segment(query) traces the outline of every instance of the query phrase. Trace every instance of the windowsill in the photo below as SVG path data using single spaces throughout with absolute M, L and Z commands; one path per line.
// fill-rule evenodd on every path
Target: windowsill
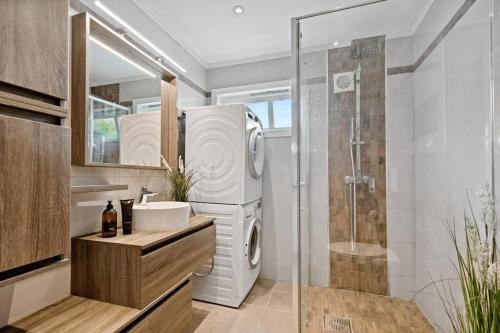
M 279 129 L 264 129 L 264 137 L 272 138 L 281 137 L 291 137 L 291 128 L 281 128 Z

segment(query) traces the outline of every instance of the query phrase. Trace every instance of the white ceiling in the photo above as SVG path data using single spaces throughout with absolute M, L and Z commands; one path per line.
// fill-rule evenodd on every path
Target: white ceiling
M 290 18 L 307 14 L 362 2 L 365 0 L 181 0 L 132 0 L 147 14 L 185 48 L 209 67 L 214 67 L 282 56 L 290 52 Z M 408 35 L 412 33 L 434 0 L 389 0 L 385 2 L 305 21 L 303 30 L 306 48 L 337 41 L 343 41 L 355 38 L 385 34 L 390 37 Z M 232 8 L 236 5 L 245 5 L 245 12 L 242 16 L 233 14 Z

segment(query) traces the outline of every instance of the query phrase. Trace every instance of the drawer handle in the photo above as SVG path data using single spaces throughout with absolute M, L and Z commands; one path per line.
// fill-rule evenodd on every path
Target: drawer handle
M 193 276 L 194 275 L 198 277 L 205 277 L 209 275 L 213 272 L 215 264 L 215 260 L 213 256 L 212 258 L 211 268 L 207 273 L 201 274 L 199 274 L 195 272 L 193 272 Z

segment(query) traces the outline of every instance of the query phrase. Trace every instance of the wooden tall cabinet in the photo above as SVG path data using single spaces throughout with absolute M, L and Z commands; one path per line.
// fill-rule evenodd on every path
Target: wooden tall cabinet
M 68 33 L 69 11 L 69 0 L 0 0 L 0 286 L 67 261 L 66 257 L 69 253 L 69 239 L 71 132 L 65 121 L 69 114 L 69 55 L 69 37 Z
M 0 43 L 1 47 L 0 58 L 0 81 L 18 87 L 24 88 L 40 94 L 46 95 L 47 100 L 68 100 L 68 21 L 68 0 L 1 0 L 0 5 Z

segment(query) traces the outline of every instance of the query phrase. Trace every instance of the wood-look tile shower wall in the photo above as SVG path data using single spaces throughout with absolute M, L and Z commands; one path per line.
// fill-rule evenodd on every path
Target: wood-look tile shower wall
M 356 41 L 361 50 L 352 50 L 352 46 L 337 48 L 328 51 L 328 69 L 329 155 L 330 233 L 330 243 L 339 242 L 347 242 L 351 240 L 351 220 L 349 187 L 343 179 L 352 173 L 349 138 L 351 134 L 351 118 L 356 110 L 356 92 L 349 92 L 334 94 L 333 85 L 333 74 L 354 71 L 360 62 L 361 66 L 361 140 L 365 142 L 361 147 L 361 164 L 362 176 L 371 176 L 375 178 L 375 193 L 369 193 L 367 184 L 357 184 L 357 242 L 376 244 L 387 248 L 386 184 L 385 75 L 385 35 Z M 387 255 L 379 256 L 356 256 L 336 253 L 330 250 L 330 287 L 388 295 Z

